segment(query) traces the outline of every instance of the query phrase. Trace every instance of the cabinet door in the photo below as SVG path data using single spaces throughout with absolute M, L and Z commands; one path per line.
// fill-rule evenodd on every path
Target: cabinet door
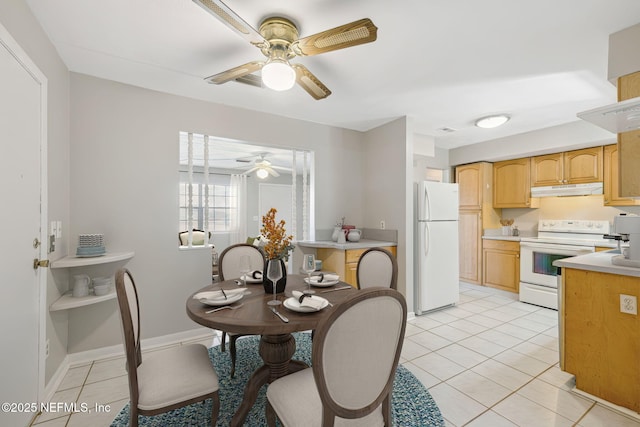
M 485 249 L 483 252 L 483 284 L 492 287 L 513 292 L 519 292 L 519 278 L 520 264 L 519 251 L 510 251 L 491 249 Z
M 460 211 L 459 216 L 459 252 L 460 280 L 471 283 L 480 284 L 481 278 L 481 258 L 482 254 L 481 239 L 481 216 L 480 211 Z
M 456 167 L 456 181 L 459 185 L 459 209 L 476 210 L 481 209 L 482 203 L 482 186 L 483 180 L 481 164 L 470 164 Z
M 603 175 L 603 162 L 602 158 L 603 148 L 601 146 L 579 150 L 570 151 L 564 153 L 564 165 L 565 183 L 574 184 L 594 182 L 598 182 L 602 181 Z
M 561 184 L 563 181 L 563 157 L 562 153 L 552 154 L 532 157 L 531 162 L 531 178 L 532 186 L 548 186 Z
M 607 206 L 623 206 L 636 205 L 640 204 L 640 200 L 637 200 L 629 198 L 620 197 L 618 165 L 619 160 L 618 155 L 618 148 L 617 144 L 604 146 L 603 164 L 604 176 L 603 175 L 604 205 Z
M 508 208 L 531 207 L 530 190 L 530 158 L 522 158 L 494 163 L 494 191 L 493 206 L 496 208 Z
M 345 264 L 345 279 L 344 281 L 354 287 L 357 287 L 357 262 L 353 262 L 355 263 L 349 263 Z

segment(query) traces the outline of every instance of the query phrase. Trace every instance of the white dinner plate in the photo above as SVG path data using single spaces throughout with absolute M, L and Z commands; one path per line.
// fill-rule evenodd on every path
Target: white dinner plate
M 318 282 L 318 278 L 317 276 L 315 277 L 311 277 L 311 286 L 316 287 L 329 287 L 335 285 L 339 283 L 339 280 L 331 280 L 325 279 L 321 282 Z M 304 278 L 304 283 L 309 283 L 309 282 L 308 278 Z
M 227 305 L 237 301 L 243 298 L 244 294 L 243 295 L 244 289 L 240 289 L 238 290 L 224 290 L 227 296 L 226 300 L 221 291 L 209 291 L 201 292 L 193 296 L 193 298 L 198 300 L 202 303 L 211 306 L 218 306 Z
M 323 309 L 327 307 L 329 303 L 326 299 L 314 295 L 313 298 L 323 299 L 323 303 L 321 307 L 317 310 L 311 307 L 301 306 L 299 302 L 296 298 L 292 297 L 285 299 L 283 305 L 288 309 L 293 311 L 306 313 L 311 312 L 315 312 Z
M 258 278 L 254 278 L 250 275 L 247 275 L 246 279 L 246 283 L 262 283 L 263 280 L 262 277 Z M 243 276 L 245 275 L 241 276 L 239 280 L 243 281 L 245 276 Z

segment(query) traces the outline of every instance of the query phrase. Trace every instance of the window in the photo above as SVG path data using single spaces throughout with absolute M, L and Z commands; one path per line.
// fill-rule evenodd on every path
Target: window
M 209 138 L 205 136 L 180 132 L 179 187 L 179 211 L 178 232 L 195 229 L 211 232 L 231 232 L 235 223 L 233 219 L 237 214 L 238 205 L 236 192 L 232 191 L 229 174 L 209 173 L 209 162 L 204 159 L 208 157 L 209 147 Z
M 232 199 L 231 189 L 229 184 L 208 184 L 209 204 L 208 215 L 205 216 L 205 184 L 196 182 L 202 180 L 202 174 L 194 173 L 194 178 L 200 178 L 193 184 L 192 209 L 192 228 L 214 232 L 227 232 L 231 230 L 232 218 L 235 214 L 237 204 Z M 179 195 L 180 201 L 179 203 L 180 213 L 178 232 L 188 230 L 188 180 L 182 178 L 181 172 L 180 189 Z M 205 217 L 209 220 L 205 226 Z

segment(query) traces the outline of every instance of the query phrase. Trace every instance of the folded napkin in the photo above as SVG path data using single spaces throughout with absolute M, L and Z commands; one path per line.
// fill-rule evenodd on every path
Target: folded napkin
M 193 298 L 197 300 L 209 300 L 211 301 L 224 300 L 243 293 L 245 289 L 225 289 L 223 294 L 222 290 L 209 291 L 201 292 L 194 295 Z
M 339 275 L 330 273 L 320 273 L 320 275 L 314 276 L 311 277 L 311 282 L 314 283 L 321 283 L 325 282 L 338 281 L 339 279 Z
M 301 307 L 309 307 L 318 310 L 322 308 L 326 305 L 325 299 L 321 297 L 311 295 L 307 295 L 299 291 L 293 291 L 292 293 L 294 298 L 298 301 Z
M 263 275 L 262 271 L 258 270 L 257 270 L 250 272 L 248 275 L 249 278 L 258 279 L 262 279 L 262 275 Z

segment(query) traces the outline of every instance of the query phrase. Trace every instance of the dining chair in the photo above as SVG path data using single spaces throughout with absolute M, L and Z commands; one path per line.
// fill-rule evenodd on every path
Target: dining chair
M 219 385 L 217 373 L 211 363 L 206 347 L 201 344 L 182 345 L 152 352 L 143 359 L 140 344 L 140 315 L 138 294 L 134 280 L 129 270 L 122 268 L 116 274 L 116 291 L 123 327 L 130 398 L 130 426 L 138 427 L 138 414 L 152 416 L 199 402 L 212 398 L 211 426 L 216 426 L 219 410 Z
M 205 231 L 193 228 L 192 233 L 192 245 L 197 246 L 201 246 L 209 243 L 211 236 L 211 232 L 208 233 L 208 238 L 210 239 L 205 239 Z M 183 231 L 178 233 L 179 242 L 182 247 L 188 245 L 189 231 Z
M 240 278 L 242 274 L 240 271 L 240 260 L 241 256 L 246 255 L 250 257 L 253 270 L 263 270 L 265 262 L 264 254 L 261 249 L 251 244 L 244 243 L 240 243 L 229 246 L 223 250 L 219 257 L 218 268 L 219 278 L 222 281 L 234 278 Z M 235 375 L 236 355 L 236 343 L 237 339 L 246 334 L 239 334 L 222 331 L 221 343 L 220 347 L 221 351 L 225 351 L 226 334 L 229 336 L 229 347 L 231 362 L 231 370 L 230 375 L 232 379 Z
M 356 293 L 335 308 L 333 312 L 319 323 L 312 346 L 312 366 L 274 381 L 267 388 L 266 418 L 269 426 L 274 427 L 277 417 L 284 426 L 329 427 L 334 425 L 347 426 L 391 426 L 391 392 L 404 338 L 407 313 L 406 300 L 397 290 L 379 287 L 366 289 Z
M 397 289 L 397 283 L 398 269 L 396 257 L 389 251 L 383 248 L 371 248 L 363 252 L 358 262 L 356 274 L 357 278 L 357 289 L 363 289 L 373 287 L 388 287 L 392 289 Z

